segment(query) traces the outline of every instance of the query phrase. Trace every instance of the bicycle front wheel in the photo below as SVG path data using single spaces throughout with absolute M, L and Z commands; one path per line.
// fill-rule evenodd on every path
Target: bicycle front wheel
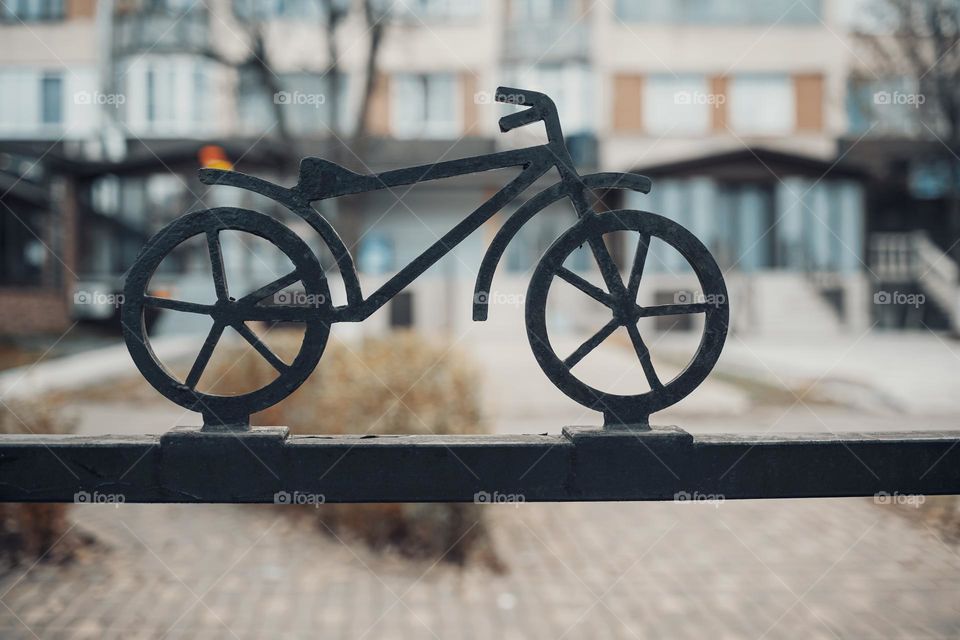
M 537 362 L 548 377 L 563 393 L 584 406 L 602 412 L 608 424 L 646 424 L 651 413 L 676 403 L 690 393 L 706 378 L 718 359 L 727 333 L 729 310 L 726 290 L 721 271 L 705 246 L 685 228 L 670 219 L 648 212 L 620 210 L 585 217 L 550 246 L 538 264 L 529 285 L 526 303 L 526 324 L 528 339 Z M 608 308 L 610 320 L 571 353 L 560 356 L 553 348 L 547 328 L 547 303 L 552 284 L 559 278 Z M 685 369 L 670 381 L 661 380 L 637 325 L 641 318 L 704 313 L 704 330 L 696 353 Z M 630 395 L 617 394 L 588 385 L 576 373 L 574 367 L 620 327 L 625 327 L 649 388 L 648 392 Z M 636 302 L 650 241 L 655 238 L 674 248 L 689 264 L 700 283 L 703 299 L 643 307 Z M 624 283 L 606 248 L 604 235 L 617 232 L 635 232 L 639 236 L 628 283 Z M 570 255 L 582 245 L 589 245 L 606 280 L 606 289 L 594 285 L 563 265 Z

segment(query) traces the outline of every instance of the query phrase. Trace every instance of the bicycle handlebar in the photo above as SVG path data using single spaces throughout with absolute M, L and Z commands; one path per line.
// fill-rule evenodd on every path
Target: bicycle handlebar
M 545 121 L 552 118 L 556 118 L 556 111 L 553 101 L 546 95 L 538 92 L 502 86 L 497 88 L 495 95 L 495 101 L 527 108 L 522 111 L 501 117 L 499 121 L 500 130 L 505 133 L 513 129 L 540 121 Z M 552 127 L 548 126 L 548 132 Z
M 526 110 L 501 117 L 499 121 L 499 127 L 501 132 L 505 133 L 517 128 L 539 121 L 541 117 L 535 108 L 528 108 Z

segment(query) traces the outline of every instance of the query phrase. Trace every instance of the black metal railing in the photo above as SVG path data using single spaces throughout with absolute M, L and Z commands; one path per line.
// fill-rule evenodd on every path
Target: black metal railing
M 85 502 L 100 494 L 138 503 L 290 503 L 284 496 L 314 496 L 326 502 L 484 502 L 485 496 L 518 496 L 525 501 L 622 501 L 683 500 L 689 496 L 720 496 L 725 499 L 960 494 L 960 431 L 940 432 L 752 435 L 718 434 L 695 436 L 673 427 L 647 430 L 568 428 L 560 435 L 398 436 L 288 436 L 286 428 L 255 428 L 246 432 L 212 432 L 186 426 L 161 435 L 118 436 L 0 435 L 0 502 Z

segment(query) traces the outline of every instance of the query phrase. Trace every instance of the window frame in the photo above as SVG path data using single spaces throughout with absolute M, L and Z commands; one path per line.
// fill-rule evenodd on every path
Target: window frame
M 710 95 L 710 80 L 707 74 L 691 72 L 678 74 L 650 74 L 644 77 L 643 92 L 641 99 L 641 119 L 644 131 L 656 135 L 669 135 L 677 137 L 698 137 L 710 134 L 712 127 L 711 104 L 707 101 L 698 101 L 693 98 L 695 94 Z M 666 85 L 674 84 L 672 104 L 663 112 L 675 115 L 683 113 L 678 107 L 689 108 L 688 112 L 697 108 L 697 122 L 693 124 L 681 124 L 677 122 L 663 126 L 666 122 L 659 122 L 662 116 L 655 116 L 654 105 L 663 105 L 654 95 L 655 85 L 662 82 Z M 681 96 L 685 93 L 690 94 L 690 103 L 684 103 Z M 684 88 L 683 80 L 693 81 Z M 659 90 L 670 88 L 666 86 Z M 694 82 L 698 87 L 693 88 Z
M 796 112 L 797 98 L 795 84 L 791 75 L 787 73 L 770 72 L 731 75 L 726 88 L 727 122 L 730 128 L 739 135 L 770 137 L 789 136 L 797 131 L 797 116 Z M 775 97 L 769 94 L 760 98 L 742 94 L 738 96 L 738 85 L 741 92 L 744 88 L 744 83 L 754 82 L 758 80 L 776 80 L 783 85 L 776 88 L 786 91 L 785 104 L 780 108 L 773 105 Z M 754 110 L 746 115 L 738 115 L 738 105 L 743 105 L 745 100 L 754 100 L 764 103 L 768 107 L 762 110 L 764 114 L 777 114 L 789 119 L 777 126 L 766 126 L 762 118 L 758 118 Z
M 463 93 L 460 75 L 452 71 L 438 71 L 434 72 L 406 72 L 394 74 L 391 81 L 390 110 L 390 130 L 393 137 L 400 139 L 448 140 L 460 137 L 463 133 Z M 430 83 L 432 78 L 449 77 L 451 84 L 452 95 L 442 102 L 450 105 L 453 119 L 448 123 L 438 124 L 436 120 L 431 123 L 430 114 Z M 419 121 L 423 124 L 418 130 L 403 120 L 407 109 L 412 109 L 412 105 L 401 106 L 407 99 L 401 84 L 411 79 L 415 79 L 421 83 L 421 91 L 423 118 Z

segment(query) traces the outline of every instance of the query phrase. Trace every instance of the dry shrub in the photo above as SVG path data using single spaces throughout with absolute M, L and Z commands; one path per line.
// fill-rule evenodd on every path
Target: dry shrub
M 928 496 L 923 506 L 927 517 L 937 529 L 943 532 L 945 538 L 955 545 L 960 544 L 960 496 Z
M 936 495 L 932 496 L 924 496 L 922 503 L 915 505 L 902 504 L 896 506 L 896 511 L 909 519 L 922 522 L 927 528 L 937 532 L 944 542 L 954 545 L 960 545 L 960 496 L 954 495 Z
M 6 564 L 15 564 L 32 561 L 42 557 L 46 560 L 62 561 L 72 558 L 76 550 L 84 541 L 78 536 L 64 536 L 69 529 L 68 505 L 59 504 L 0 503 L 0 557 Z M 61 417 L 57 409 L 48 404 L 19 403 L 15 406 L 0 405 L 0 433 L 7 434 L 51 433 L 66 433 L 72 430 L 73 425 Z
M 298 434 L 474 434 L 482 432 L 478 374 L 457 350 L 412 333 L 395 333 L 383 338 L 368 339 L 354 346 L 331 340 L 315 373 L 289 398 L 254 417 L 256 425 L 285 425 Z M 497 571 L 504 569 L 492 545 L 487 511 L 475 504 L 326 504 L 316 510 L 322 528 L 339 536 L 348 535 L 362 540 L 375 549 L 394 549 L 411 558 L 443 558 L 458 565 L 475 560 Z M 217 366 L 215 391 L 226 393 L 230 389 L 260 387 L 276 375 L 272 367 L 250 348 L 238 347 L 243 353 L 233 353 Z M 298 350 L 301 334 L 276 327 L 263 340 L 288 363 Z

